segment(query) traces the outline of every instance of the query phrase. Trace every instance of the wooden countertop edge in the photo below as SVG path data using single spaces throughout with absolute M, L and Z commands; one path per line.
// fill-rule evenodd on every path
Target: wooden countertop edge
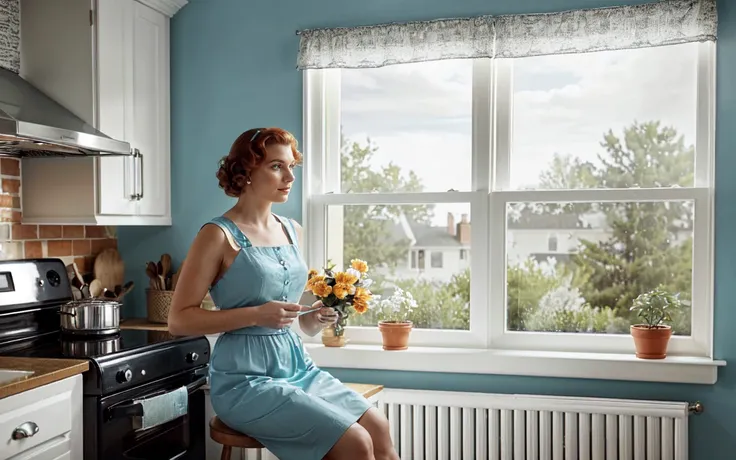
M 21 393 L 85 372 L 89 369 L 89 362 L 85 360 L 61 359 L 35 358 L 25 358 L 2 356 L 0 358 L 0 368 L 7 369 L 29 371 L 35 372 L 29 377 L 11 381 L 0 385 L 0 399 Z
M 352 389 L 360 394 L 367 399 L 375 395 L 384 389 L 384 385 L 370 384 L 343 383 L 344 385 Z
M 121 329 L 148 330 L 163 332 L 168 332 L 168 325 L 164 323 L 156 323 L 150 322 L 145 318 L 125 318 L 120 324 Z

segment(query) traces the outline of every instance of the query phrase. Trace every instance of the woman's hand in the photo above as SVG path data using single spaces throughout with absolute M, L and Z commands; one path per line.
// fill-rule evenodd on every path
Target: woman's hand
M 254 308 L 258 310 L 255 322 L 257 326 L 275 329 L 279 329 L 289 327 L 297 317 L 299 312 L 302 311 L 302 306 L 298 304 L 278 301 L 272 301 Z
M 307 314 L 304 316 L 313 316 L 315 321 L 321 324 L 325 327 L 329 326 L 337 322 L 338 318 L 337 311 L 331 307 L 327 307 L 323 305 L 322 301 L 316 301 L 312 306 L 312 308 L 316 308 L 317 310 Z
M 338 318 L 337 312 L 334 308 L 324 306 L 322 301 L 317 301 L 312 304 L 312 308 L 316 309 L 310 313 L 304 314 L 300 319 L 300 326 L 304 332 L 311 336 L 317 335 L 316 333 L 329 326 L 337 322 Z

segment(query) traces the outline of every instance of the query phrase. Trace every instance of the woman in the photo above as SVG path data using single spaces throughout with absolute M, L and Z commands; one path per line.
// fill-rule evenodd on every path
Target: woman
M 398 460 L 390 439 L 387 420 L 360 395 L 349 389 L 329 374 L 315 366 L 298 336 L 289 328 L 297 317 L 302 331 L 313 336 L 337 320 L 336 312 L 316 302 L 311 308 L 298 305 L 307 281 L 307 268 L 298 248 L 302 244 L 301 227 L 294 221 L 271 214 L 272 203 L 286 202 L 295 177 L 293 169 L 302 159 L 295 137 L 278 127 L 248 130 L 235 140 L 228 155 L 221 160 L 217 178 L 226 195 L 239 198 L 235 206 L 203 226 L 193 242 L 182 268 L 168 319 L 170 333 L 177 335 L 220 334 L 211 357 L 210 392 L 213 409 L 225 424 L 256 439 L 281 460 L 375 460 Z M 220 311 L 208 311 L 199 307 L 208 290 Z M 310 311 L 298 317 L 299 311 Z

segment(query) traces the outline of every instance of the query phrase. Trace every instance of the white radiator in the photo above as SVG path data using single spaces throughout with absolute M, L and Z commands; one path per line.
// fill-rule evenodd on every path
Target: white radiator
M 385 389 L 380 396 L 379 407 L 389 419 L 393 442 L 402 460 L 639 460 L 688 460 L 688 416 L 691 410 L 688 403 L 569 397 L 558 397 Z

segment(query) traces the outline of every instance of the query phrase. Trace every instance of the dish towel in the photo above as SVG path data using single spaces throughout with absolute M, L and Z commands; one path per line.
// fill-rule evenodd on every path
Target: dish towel
M 143 415 L 139 417 L 135 417 L 134 428 L 137 430 L 146 430 L 188 414 L 188 390 L 186 385 L 171 392 L 153 397 L 134 401 L 142 406 Z

